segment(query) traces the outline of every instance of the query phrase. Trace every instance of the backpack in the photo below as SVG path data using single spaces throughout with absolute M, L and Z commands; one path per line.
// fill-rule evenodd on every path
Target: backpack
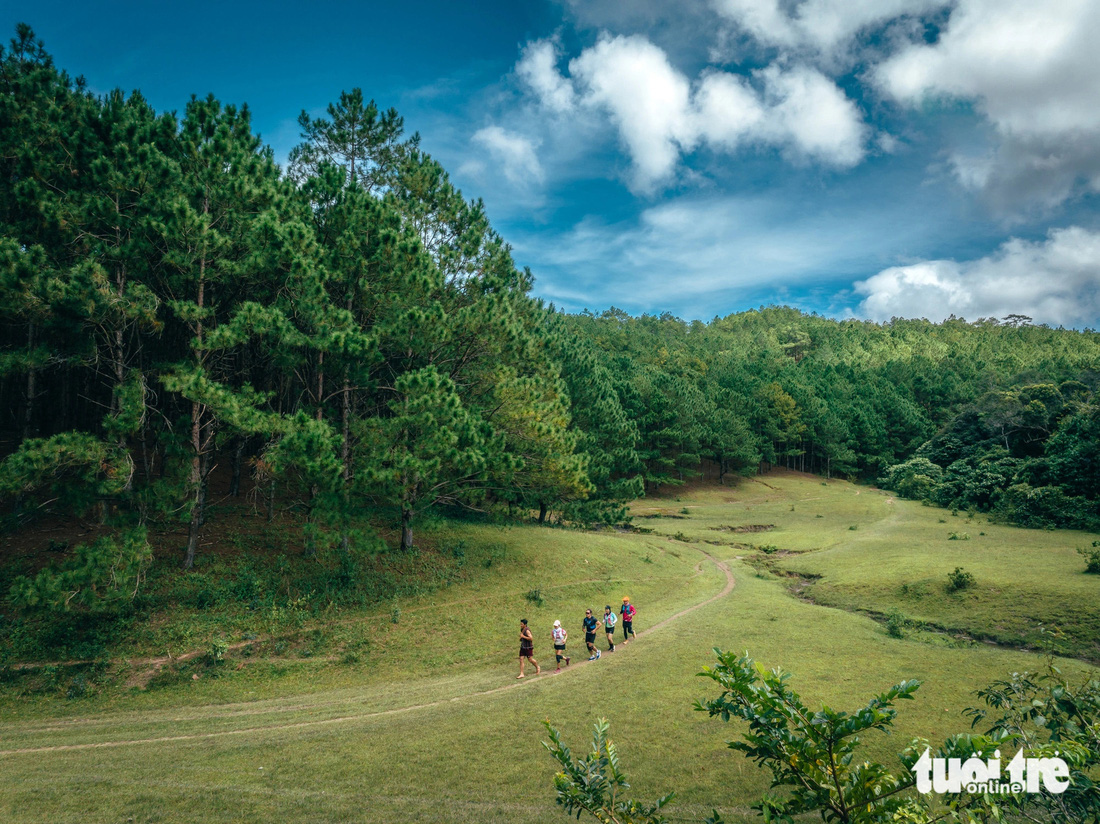
M 604 615 L 604 621 L 605 627 L 609 629 L 612 627 L 614 627 L 617 621 L 616 616 L 612 613 L 608 613 Z
M 636 611 L 633 605 L 628 603 L 625 608 L 623 615 L 624 621 L 633 621 Z

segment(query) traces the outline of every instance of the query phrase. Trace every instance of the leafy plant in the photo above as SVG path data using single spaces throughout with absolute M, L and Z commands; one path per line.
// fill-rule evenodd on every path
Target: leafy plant
M 539 607 L 543 606 L 544 602 L 544 598 L 539 587 L 528 591 L 524 596 L 527 601 Z
M 768 795 L 755 807 L 767 821 L 790 821 L 797 815 L 819 813 L 825 821 L 872 822 L 910 819 L 924 812 L 916 800 L 901 793 L 915 783 L 908 769 L 896 775 L 884 766 L 857 756 L 861 733 L 873 730 L 888 732 L 895 718 L 894 702 L 911 699 L 921 683 L 913 679 L 899 683 L 851 714 L 824 706 L 816 712 L 810 709 L 788 685 L 790 675 L 778 669 L 768 671 L 748 657 L 718 651 L 718 665 L 699 674 L 715 681 L 723 690 L 718 698 L 696 703 L 695 709 L 726 721 L 738 717 L 750 725 L 744 739 L 728 745 L 772 772 L 772 788 L 785 788 L 784 796 Z
M 1086 559 L 1086 567 L 1085 572 L 1091 574 L 1100 574 L 1100 546 L 1100 542 L 1094 541 L 1092 549 L 1078 548 L 1076 551 Z
M 696 703 L 695 709 L 726 721 L 737 718 L 749 724 L 743 739 L 727 744 L 772 773 L 772 789 L 781 788 L 782 794 L 767 794 L 754 807 L 766 822 L 793 822 L 807 816 L 838 824 L 972 824 L 1015 821 L 1086 822 L 1100 821 L 1100 787 L 1093 780 L 1100 756 L 1100 680 L 1093 678 L 1072 686 L 1051 663 L 1045 675 L 1016 674 L 977 693 L 986 707 L 967 710 L 974 727 L 992 715 L 992 725 L 986 734 L 955 735 L 933 751 L 926 740 L 915 739 L 897 756 L 902 769 L 895 772 L 860 751 L 861 735 L 871 730 L 889 733 L 896 716 L 894 703 L 912 698 L 921 682 L 902 681 L 851 714 L 824 706 L 813 712 L 788 685 L 790 675 L 779 669 L 767 670 L 748 657 L 717 651 L 718 665 L 699 674 L 718 682 L 723 692 L 715 699 Z M 548 721 L 551 742 L 545 745 L 562 768 L 554 778 L 558 804 L 571 816 L 587 812 L 604 824 L 655 824 L 666 821 L 659 812 L 673 797 L 672 792 L 650 805 L 621 798 L 630 787 L 620 767 L 618 753 L 608 736 L 608 722 L 602 718 L 595 726 L 592 751 L 582 760 L 575 759 Z M 1063 794 L 1021 792 L 1000 794 L 964 791 L 932 798 L 918 794 L 913 768 L 926 756 L 963 761 L 998 749 L 1008 753 L 1015 746 L 1035 757 L 1060 756 L 1069 768 L 1069 785 Z M 723 824 L 716 810 L 703 824 Z
M 551 741 L 542 743 L 561 767 L 554 778 L 556 802 L 569 815 L 575 815 L 579 819 L 582 812 L 587 812 L 603 824 L 661 824 L 667 820 L 659 811 L 672 800 L 674 793 L 669 793 L 652 804 L 646 804 L 622 798 L 622 794 L 631 788 L 626 776 L 620 769 L 618 750 L 609 737 L 609 724 L 606 719 L 599 719 L 594 726 L 592 749 L 583 759 L 574 759 L 570 750 L 563 742 L 558 731 L 548 721 L 544 722 Z
M 947 592 L 957 592 L 973 587 L 975 582 L 972 574 L 957 566 L 954 571 L 948 574 Z
M 892 637 L 900 639 L 905 637 L 905 631 L 908 621 L 902 612 L 894 607 L 888 614 L 886 624 L 887 633 Z
M 1004 752 L 1015 747 L 1059 756 L 1066 761 L 1070 770 L 1068 788 L 1061 794 L 1027 793 L 1004 799 L 1029 821 L 1073 822 L 1100 821 L 1100 785 L 1096 781 L 1096 769 L 1100 762 L 1100 680 L 1090 676 L 1078 684 L 1071 684 L 1050 659 L 1044 673 L 1013 673 L 1009 679 L 995 682 L 977 693 L 986 707 L 968 709 L 964 713 L 973 719 L 972 726 L 991 720 L 988 733 Z

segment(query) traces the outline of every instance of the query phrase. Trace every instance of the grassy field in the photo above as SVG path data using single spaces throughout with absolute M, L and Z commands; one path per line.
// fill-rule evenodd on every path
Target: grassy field
M 740 544 L 758 566 L 803 579 L 793 587 L 800 596 L 816 603 L 883 617 L 893 611 L 900 613 L 913 633 L 939 632 L 945 638 L 974 638 L 1004 645 L 1054 651 L 1094 662 L 1100 661 L 1100 576 L 1086 574 L 1077 547 L 1090 547 L 1098 535 L 1064 530 L 1029 530 L 992 524 L 986 516 L 951 512 L 898 499 L 883 491 L 794 475 L 772 475 L 743 486 L 736 497 L 743 509 L 734 520 L 721 493 L 703 493 L 687 507 L 690 516 L 673 507 L 637 507 L 638 513 L 663 515 L 648 522 L 659 532 L 698 541 L 731 540 Z M 973 585 L 959 591 L 947 591 L 948 575 L 958 568 L 971 574 Z M 775 527 L 758 533 L 733 532 L 723 527 L 743 528 L 754 525 Z M 685 520 L 667 520 L 676 513 Z
M 732 821 L 756 819 L 748 808 L 767 788 L 766 775 L 724 746 L 739 730 L 690 710 L 711 683 L 692 676 L 713 659 L 712 647 L 748 651 L 760 661 L 794 672 L 793 685 L 812 701 L 852 709 L 886 686 L 911 677 L 924 681 L 915 701 L 903 704 L 894 736 L 869 738 L 873 754 L 888 760 L 914 735 L 934 740 L 969 727 L 959 711 L 975 703 L 972 691 L 1011 671 L 1042 668 L 1043 656 L 968 639 L 997 632 L 1013 643 L 1047 639 L 1034 626 L 1057 627 L 1077 654 L 1096 648 L 1096 576 L 1087 576 L 1073 548 L 1097 536 L 1007 529 L 892 499 L 876 490 L 802 476 L 775 474 L 734 487 L 696 487 L 637 502 L 639 533 L 590 533 L 532 527 L 446 526 L 447 539 L 467 547 L 466 572 L 461 581 L 423 596 L 402 598 L 367 612 L 344 611 L 294 627 L 268 620 L 283 641 L 267 637 L 262 619 L 244 639 L 235 623 L 225 661 L 217 665 L 204 653 L 165 667 L 145 688 L 117 686 L 70 699 L 21 691 L 17 677 L 0 692 L 0 820 L 15 822 L 371 822 L 376 821 L 527 822 L 566 821 L 552 803 L 553 762 L 541 747 L 543 718 L 557 724 L 575 751 L 583 750 L 594 719 L 607 716 L 637 797 L 653 798 L 675 788 L 674 818 L 699 819 L 715 805 Z M 639 639 L 594 663 L 585 662 L 579 624 L 586 606 L 617 605 L 625 594 L 637 604 Z M 518 620 L 529 617 L 544 675 L 516 682 Z M 908 628 L 908 638 L 896 639 L 864 612 L 884 613 L 894 607 L 913 620 L 957 630 L 954 634 Z M 568 627 L 574 665 L 554 676 L 548 629 L 556 617 Z M 943 587 L 955 565 L 973 573 L 975 587 L 949 596 Z M 1090 667 L 1070 660 L 1062 668 L 1076 673 Z M 949 531 L 972 536 L 948 541 Z

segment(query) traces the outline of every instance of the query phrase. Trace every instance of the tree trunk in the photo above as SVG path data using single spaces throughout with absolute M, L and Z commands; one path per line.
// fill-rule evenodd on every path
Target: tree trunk
M 240 497 L 240 487 L 241 469 L 245 440 L 244 436 L 237 436 L 235 440 L 234 454 L 232 464 L 232 471 L 230 488 L 229 492 L 232 497 Z
M 189 526 L 187 550 L 183 567 L 188 570 L 193 567 L 202 526 L 205 522 L 206 479 L 210 468 L 210 448 L 212 422 L 202 420 L 205 412 L 200 404 L 192 402 L 192 443 L 193 451 L 189 481 L 193 498 L 193 506 Z
M 411 551 L 413 547 L 412 517 L 413 513 L 410 509 L 402 508 L 401 515 L 401 551 Z
M 316 390 L 316 399 L 317 405 L 316 418 L 319 422 L 323 419 L 323 404 L 324 370 L 324 352 L 320 351 L 318 354 Z
M 274 507 L 276 484 L 274 479 L 272 479 L 265 490 L 265 513 L 267 522 L 272 522 L 274 517 Z
M 30 438 L 33 432 L 33 425 L 34 401 L 36 393 L 36 384 L 37 370 L 32 366 L 27 370 L 26 387 L 26 395 L 23 420 L 22 435 L 24 440 Z M 35 344 L 35 325 L 32 321 L 28 326 L 28 334 L 27 338 L 28 354 L 32 356 Z
M 539 511 L 538 524 L 545 524 L 548 508 L 546 503 L 540 501 L 539 506 Z

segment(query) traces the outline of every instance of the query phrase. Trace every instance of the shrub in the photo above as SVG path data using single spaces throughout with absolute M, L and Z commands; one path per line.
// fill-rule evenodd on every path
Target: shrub
M 536 588 L 528 591 L 524 596 L 527 601 L 539 607 L 543 606 L 544 602 L 544 599 L 541 593 L 541 589 Z
M 1083 556 L 1086 560 L 1086 567 L 1085 572 L 1091 574 L 1100 574 L 1100 541 L 1094 541 L 1092 549 L 1078 548 L 1077 552 Z
M 948 574 L 948 579 L 947 592 L 958 592 L 972 587 L 975 583 L 972 574 L 964 570 L 960 567 L 956 567 L 954 571 Z
M 916 738 L 898 755 L 898 771 L 866 757 L 861 738 L 872 730 L 889 733 L 896 717 L 895 703 L 911 698 L 921 683 L 913 680 L 897 684 L 852 713 L 823 706 L 815 713 L 789 685 L 790 675 L 778 669 L 768 671 L 746 655 L 740 657 L 716 650 L 719 665 L 699 673 L 716 681 L 722 692 L 716 699 L 696 703 L 695 709 L 726 721 L 737 719 L 749 725 L 741 740 L 727 744 L 772 773 L 771 787 L 783 792 L 766 794 L 753 808 L 771 823 L 818 819 L 845 824 L 1023 821 L 1100 821 L 1100 795 L 1092 778 L 1100 762 L 1094 731 L 1100 719 L 1100 679 L 1073 685 L 1051 664 L 1048 674 L 1018 673 L 977 693 L 986 707 L 966 710 L 974 725 L 991 720 L 987 733 L 954 735 L 938 748 Z M 626 798 L 630 786 L 620 766 L 619 753 L 609 738 L 607 721 L 601 719 L 596 726 L 591 753 L 576 761 L 550 722 L 545 722 L 552 742 L 545 745 L 560 766 L 554 780 L 558 804 L 579 820 L 584 811 L 603 824 L 658 824 L 668 821 L 660 812 L 673 796 L 672 792 L 650 805 Z M 1063 793 L 990 794 L 966 792 L 934 800 L 920 793 L 913 768 L 926 758 L 956 759 L 960 762 L 997 750 L 1025 749 L 1029 756 L 1061 755 L 1069 769 L 1068 782 Z M 701 824 L 723 824 L 716 810 Z
M 889 636 L 900 639 L 905 637 L 905 628 L 908 622 L 904 614 L 895 608 L 892 608 L 888 614 L 886 624 L 886 629 Z

